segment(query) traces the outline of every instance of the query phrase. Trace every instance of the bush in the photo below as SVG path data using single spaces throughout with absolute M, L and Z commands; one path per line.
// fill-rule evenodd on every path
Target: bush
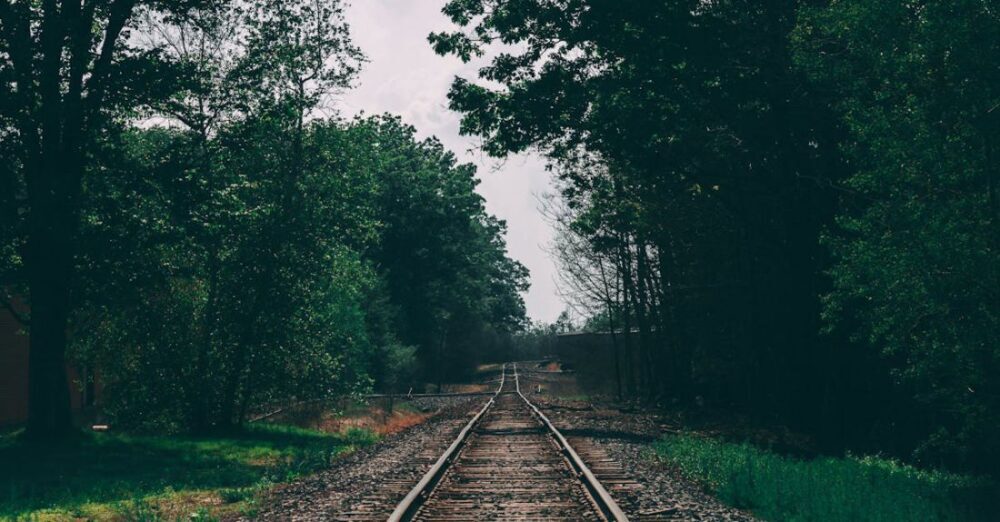
M 378 435 L 374 431 L 367 429 L 354 427 L 350 427 L 344 434 L 343 438 L 349 445 L 357 447 L 364 447 L 374 444 L 378 439 Z

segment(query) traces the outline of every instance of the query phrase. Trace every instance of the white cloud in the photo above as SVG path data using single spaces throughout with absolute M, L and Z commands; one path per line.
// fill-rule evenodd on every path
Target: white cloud
M 356 43 L 370 59 L 363 69 L 356 88 L 343 94 L 336 105 L 347 117 L 362 112 L 373 114 L 388 112 L 400 115 L 406 122 L 416 127 L 421 137 L 435 136 L 462 160 L 477 164 L 482 182 L 477 190 L 485 197 L 488 211 L 506 221 L 509 227 L 507 241 L 511 256 L 526 265 L 531 272 L 531 289 L 526 297 L 527 312 L 535 320 L 553 321 L 564 307 L 555 285 L 556 266 L 543 249 L 551 241 L 553 232 L 539 211 L 536 196 L 549 190 L 549 175 L 544 169 L 544 161 L 535 154 L 524 154 L 499 162 L 476 150 L 477 139 L 459 135 L 459 115 L 447 109 L 447 91 L 455 76 L 474 77 L 477 63 L 465 64 L 453 57 L 442 57 L 435 54 L 426 39 L 430 32 L 452 29 L 450 22 L 440 11 L 445 0 L 356 0 L 345 13 Z

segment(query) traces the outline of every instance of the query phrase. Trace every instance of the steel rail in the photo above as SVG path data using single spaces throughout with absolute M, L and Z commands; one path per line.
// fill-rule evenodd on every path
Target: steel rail
M 584 484 L 595 503 L 607 519 L 619 522 L 627 522 L 628 518 L 615 501 L 557 428 L 553 424 L 539 409 L 524 396 L 520 389 L 516 363 L 513 364 L 515 388 L 517 393 L 525 402 L 542 423 L 546 426 L 577 475 Z
M 388 519 L 389 522 L 398 522 L 411 519 L 427 499 L 430 493 L 442 478 L 453 461 L 458 452 L 467 440 L 473 429 L 487 412 L 495 403 L 496 396 L 500 394 L 503 389 L 506 373 L 506 363 L 502 367 L 500 383 L 497 390 L 487 403 L 461 431 L 456 439 L 417 484 L 397 506 Z
M 397 506 L 388 519 L 389 522 L 396 522 L 411 520 L 430 495 L 436 485 L 440 482 L 474 428 L 486 413 L 495 403 L 496 397 L 502 392 L 505 380 L 507 364 L 504 364 L 499 387 L 490 400 L 462 430 L 456 439 L 434 465 Z M 529 407 L 532 412 L 547 429 L 578 478 L 584 485 L 590 497 L 606 519 L 617 522 L 627 522 L 628 518 L 611 496 L 565 438 L 545 415 L 523 395 L 520 389 L 516 363 L 512 363 L 516 393 Z

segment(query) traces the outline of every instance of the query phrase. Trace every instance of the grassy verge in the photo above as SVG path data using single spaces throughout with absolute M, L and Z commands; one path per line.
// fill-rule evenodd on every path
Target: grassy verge
M 252 514 L 257 494 L 275 483 L 286 481 L 327 466 L 332 458 L 355 447 L 370 444 L 377 437 L 370 431 L 357 429 L 335 434 L 278 425 L 256 425 L 238 436 L 218 438 L 162 437 L 91 433 L 74 443 L 58 447 L 39 448 L 20 443 L 15 432 L 0 437 L 0 520 L 74 520 L 78 519 L 155 521 L 166 520 L 210 520 L 222 515 L 244 512 Z
M 421 410 L 408 401 L 398 398 L 393 401 L 392 413 L 388 411 L 389 398 L 380 398 L 369 402 L 359 401 L 340 404 L 337 409 L 323 408 L 311 411 L 290 412 L 285 416 L 278 417 L 281 422 L 310 428 L 329 433 L 337 433 L 360 430 L 383 436 L 389 435 L 426 421 L 433 416 L 433 412 Z
M 991 481 L 934 471 L 924 471 L 892 461 L 876 458 L 822 458 L 806 461 L 778 455 L 747 444 L 733 444 L 690 435 L 666 437 L 653 446 L 659 458 L 678 467 L 683 474 L 704 484 L 726 503 L 749 510 L 765 520 L 798 521 L 962 521 L 995 520 L 1000 490 Z

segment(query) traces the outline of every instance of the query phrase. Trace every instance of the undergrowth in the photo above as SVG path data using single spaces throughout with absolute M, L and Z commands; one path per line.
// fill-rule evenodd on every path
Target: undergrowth
M 654 444 L 655 454 L 661 459 L 678 467 L 684 475 L 704 484 L 724 502 L 736 507 L 750 510 L 760 518 L 778 521 L 994 521 L 999 508 L 1000 491 L 994 481 L 937 471 L 923 470 L 891 460 L 872 457 L 821 458 L 805 460 L 779 455 L 748 444 L 735 444 L 693 435 L 671 435 Z

